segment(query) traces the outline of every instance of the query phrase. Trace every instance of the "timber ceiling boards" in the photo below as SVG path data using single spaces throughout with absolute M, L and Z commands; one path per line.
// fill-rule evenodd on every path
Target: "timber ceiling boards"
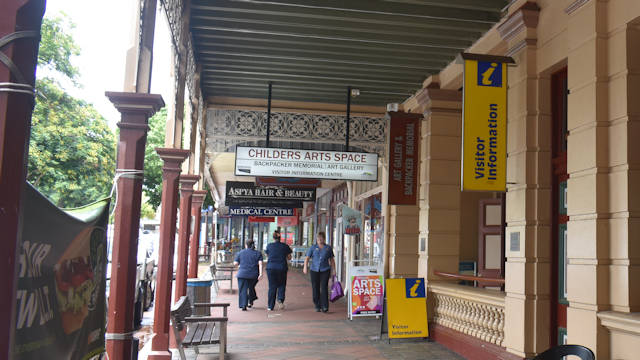
M 267 98 L 268 82 L 273 82 L 273 99 L 284 100 L 346 103 L 346 86 L 360 89 L 360 95 L 352 99 L 353 104 L 385 106 L 389 102 L 402 102 L 420 88 L 424 79 L 430 75 L 438 72 L 498 21 L 508 0 L 261 0 L 192 0 L 190 24 L 197 62 L 202 65 L 202 89 L 205 96 L 219 96 L 261 98 Z

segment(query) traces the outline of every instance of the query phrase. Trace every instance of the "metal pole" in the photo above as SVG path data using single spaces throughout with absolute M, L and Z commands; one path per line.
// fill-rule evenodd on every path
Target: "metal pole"
M 351 86 L 347 86 L 347 97 L 346 128 L 346 142 L 345 151 L 349 151 L 349 139 L 350 123 L 350 119 L 351 91 Z
M 266 134 L 266 147 L 270 147 L 270 126 L 271 110 L 272 90 L 272 82 L 269 82 L 268 95 L 268 106 L 267 113 Z

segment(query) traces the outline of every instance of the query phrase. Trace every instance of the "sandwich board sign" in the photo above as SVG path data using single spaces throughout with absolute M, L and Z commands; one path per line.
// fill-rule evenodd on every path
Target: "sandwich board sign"
M 428 337 L 427 311 L 426 302 L 426 288 L 424 278 L 403 278 L 399 279 L 386 279 L 387 313 L 387 328 L 389 338 L 413 338 Z

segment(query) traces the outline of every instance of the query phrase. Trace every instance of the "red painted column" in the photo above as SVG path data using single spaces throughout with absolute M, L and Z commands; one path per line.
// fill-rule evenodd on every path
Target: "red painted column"
M 201 215 L 201 208 L 207 193 L 205 190 L 198 190 L 193 192 L 192 199 L 191 213 L 194 220 L 193 232 L 191 235 L 189 251 L 189 265 L 188 278 L 198 278 L 198 253 L 200 233 Z
M 156 282 L 156 293 L 155 298 L 152 346 L 148 360 L 171 360 L 171 355 L 169 348 L 171 292 L 173 273 L 174 248 L 176 228 L 176 217 L 178 202 L 178 185 L 182 162 L 189 156 L 189 150 L 166 148 L 156 148 L 157 153 L 164 162 L 163 171 L 161 216 L 159 258 Z
M 143 174 L 120 177 L 117 183 L 117 202 L 115 210 L 110 293 L 108 307 L 108 319 L 106 339 L 106 348 L 110 359 L 130 359 L 131 355 L 135 291 L 135 285 L 137 262 L 137 251 Z M 148 127 L 147 122 L 149 117 L 165 105 L 160 95 L 116 92 L 107 92 L 106 95 L 121 114 L 121 121 L 117 124 L 120 130 L 117 154 L 117 173 L 127 170 L 143 170 L 144 158 Z
M 200 177 L 199 175 L 194 175 L 186 174 L 180 176 L 180 197 L 180 210 L 177 265 L 176 274 L 176 279 L 174 301 L 178 301 L 180 297 L 186 295 L 188 251 L 189 247 L 189 237 L 191 225 L 191 207 L 193 190 L 193 186 L 196 184 Z
M 32 112 L 34 104 L 34 94 L 32 90 L 35 84 L 35 72 L 39 42 L 39 32 L 45 7 L 45 0 L 3 0 L 0 6 L 0 39 L 17 31 L 34 31 L 34 36 L 14 39 L 0 49 L 3 54 L 14 63 L 18 71 L 12 73 L 6 65 L 0 62 L 0 88 L 4 89 L 0 93 L 0 230 L 1 234 L 0 249 L 1 258 L 0 263 L 0 290 L 2 294 L 0 299 L 0 359 L 11 359 L 15 321 L 17 273 L 16 259 L 19 251 L 18 246 L 20 235 L 20 223 L 19 219 L 22 205 L 21 196 L 25 183 Z M 8 83 L 21 84 L 17 86 Z

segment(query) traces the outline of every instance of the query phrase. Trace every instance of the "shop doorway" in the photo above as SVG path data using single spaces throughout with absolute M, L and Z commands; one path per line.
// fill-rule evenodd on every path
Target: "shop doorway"
M 551 320 L 551 344 L 566 344 L 567 336 L 567 309 L 568 305 L 567 296 L 567 225 L 569 218 L 567 214 L 567 181 L 569 177 L 567 173 L 567 105 L 568 96 L 567 69 L 565 68 L 553 74 L 551 78 L 552 132 L 552 168 L 553 172 L 552 197 L 552 267 L 557 271 L 552 271 Z

